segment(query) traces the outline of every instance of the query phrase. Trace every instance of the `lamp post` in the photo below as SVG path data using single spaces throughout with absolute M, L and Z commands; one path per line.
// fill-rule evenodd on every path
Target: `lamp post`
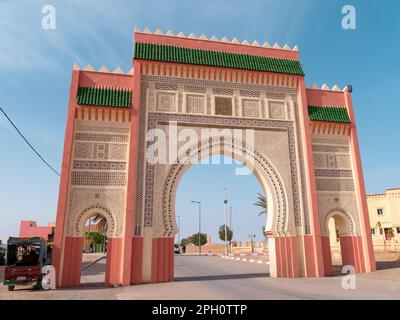
M 251 244 L 251 253 L 255 252 L 254 251 L 253 242 L 253 239 L 257 236 L 254 234 L 250 234 L 249 236 Z
M 232 206 L 229 206 L 230 210 L 230 217 L 229 221 L 230 225 L 229 227 L 232 232 Z
M 194 200 L 190 201 L 193 203 L 197 203 L 199 206 L 199 228 L 198 239 L 199 253 L 199 257 L 201 254 L 201 201 L 192 201 Z
M 178 215 L 176 216 L 178 220 L 178 245 L 180 246 L 181 241 L 180 237 L 181 233 L 180 222 L 180 216 Z
M 227 204 L 228 202 L 227 197 L 227 192 L 225 187 L 224 190 L 224 218 L 225 224 L 224 222 L 225 230 L 225 254 L 227 257 L 228 253 L 227 238 Z

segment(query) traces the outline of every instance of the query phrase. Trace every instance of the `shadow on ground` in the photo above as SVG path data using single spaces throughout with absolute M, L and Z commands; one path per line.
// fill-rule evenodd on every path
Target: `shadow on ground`
M 400 259 L 396 260 L 386 261 L 377 261 L 376 264 L 377 270 L 384 270 L 389 269 L 400 268 Z
M 180 281 L 178 282 L 187 281 L 200 281 L 221 280 L 228 280 L 241 279 L 260 278 L 264 278 L 269 277 L 269 273 L 252 273 L 250 274 L 240 274 L 218 275 L 209 275 L 199 276 L 179 277 L 175 277 L 175 281 Z

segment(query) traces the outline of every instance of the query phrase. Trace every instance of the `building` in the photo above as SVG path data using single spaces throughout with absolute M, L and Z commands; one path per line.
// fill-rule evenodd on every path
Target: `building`
M 384 194 L 373 194 L 367 196 L 367 201 L 369 213 L 372 238 L 375 251 L 376 250 L 385 250 L 389 251 L 400 250 L 400 188 L 394 189 L 386 189 Z
M 40 237 L 48 241 L 52 242 L 53 240 L 54 235 L 55 223 L 50 223 L 46 226 L 37 226 L 37 225 L 36 221 L 22 220 L 20 223 L 19 237 Z
M 79 286 L 85 223 L 94 215 L 101 214 L 107 221 L 107 254 L 106 285 L 121 285 L 172 281 L 174 277 L 174 238 L 178 231 L 175 213 L 175 198 L 180 178 L 203 155 L 220 155 L 227 151 L 251 170 L 259 180 L 267 198 L 269 218 L 265 228 L 269 247 L 271 277 L 322 277 L 332 274 L 331 249 L 329 239 L 329 221 L 334 219 L 339 230 L 343 263 L 353 265 L 358 273 L 376 270 L 352 98 L 352 88 L 349 84 L 342 90 L 337 86 L 307 87 L 297 47 L 252 43 L 213 37 L 156 32 L 147 30 L 134 32 L 133 68 L 127 74 L 117 67 L 112 73 L 104 66 L 97 71 L 89 64 L 83 71 L 75 64 L 72 70 L 53 255 L 53 263 L 57 271 L 57 285 L 63 287 Z M 168 154 L 152 152 L 164 149 Z

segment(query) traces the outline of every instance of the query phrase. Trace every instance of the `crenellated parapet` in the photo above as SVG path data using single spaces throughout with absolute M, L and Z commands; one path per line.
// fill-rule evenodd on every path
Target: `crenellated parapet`
M 230 41 L 227 37 L 223 37 L 219 40 L 215 35 L 209 38 L 204 34 L 197 36 L 193 33 L 191 33 L 187 36 L 182 32 L 177 33 L 176 35 L 170 30 L 164 33 L 158 28 L 153 32 L 148 28 L 146 28 L 142 31 L 137 27 L 134 29 L 135 33 L 140 33 L 163 36 L 179 38 L 196 39 L 198 40 L 209 41 L 225 43 L 229 43 L 237 45 L 249 46 L 266 48 L 271 49 L 283 50 L 299 52 L 299 49 L 297 45 L 291 48 L 286 44 L 283 46 L 281 46 L 277 43 L 271 46 L 268 42 L 265 42 L 261 45 L 256 39 L 251 43 L 246 39 L 241 42 L 236 38 L 231 39 Z

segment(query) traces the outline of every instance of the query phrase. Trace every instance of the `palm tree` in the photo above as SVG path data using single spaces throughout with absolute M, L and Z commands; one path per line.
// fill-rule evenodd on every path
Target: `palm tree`
M 105 217 L 102 215 L 100 214 L 96 214 L 90 218 L 92 223 L 95 224 L 99 224 L 97 225 L 101 226 L 104 231 L 107 230 L 107 221 Z
M 263 215 L 263 214 L 267 215 L 267 206 L 266 197 L 263 195 L 259 193 L 258 192 L 257 202 L 254 203 L 254 205 L 262 208 L 263 210 L 259 212 L 259 216 Z

